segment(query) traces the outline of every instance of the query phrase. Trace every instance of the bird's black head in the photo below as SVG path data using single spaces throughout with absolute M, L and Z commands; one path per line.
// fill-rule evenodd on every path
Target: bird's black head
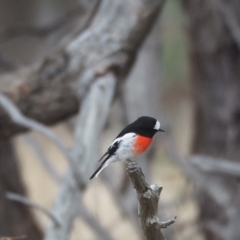
M 143 117 L 140 117 L 135 121 L 127 126 L 119 135 L 118 137 L 130 132 L 133 132 L 143 136 L 149 137 L 153 137 L 155 133 L 159 131 L 163 131 L 164 132 L 160 127 L 160 122 L 158 121 L 154 118 L 146 116 L 141 116 Z

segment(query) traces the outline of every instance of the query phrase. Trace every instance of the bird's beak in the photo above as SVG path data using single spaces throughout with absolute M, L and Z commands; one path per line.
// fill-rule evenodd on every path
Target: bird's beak
M 165 132 L 163 129 L 159 129 L 158 131 Z

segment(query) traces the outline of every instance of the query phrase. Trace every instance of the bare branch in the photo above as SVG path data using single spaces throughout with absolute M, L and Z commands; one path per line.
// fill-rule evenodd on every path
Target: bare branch
M 207 172 L 213 172 L 217 173 L 226 174 L 236 178 L 240 178 L 240 164 L 229 160 L 225 160 L 207 156 L 201 155 L 196 155 L 188 157 L 188 158 L 191 164 L 192 164 L 201 170 Z
M 177 216 L 176 216 L 172 219 L 164 222 L 160 222 L 159 225 L 160 228 L 166 228 L 176 222 Z
M 182 157 L 177 148 L 174 141 L 169 129 L 168 129 L 165 134 L 164 139 L 167 151 L 170 157 L 173 161 L 183 172 L 186 176 L 188 178 L 195 184 L 204 191 L 206 191 L 220 206 L 224 206 L 228 204 L 229 204 L 230 198 L 230 197 L 226 188 L 220 182 L 213 178 L 212 177 L 210 182 L 209 180 L 210 176 L 203 172 L 201 172 L 188 162 L 187 163 L 186 158 Z
M 33 208 L 42 212 L 43 213 L 53 221 L 56 226 L 56 227 L 60 227 L 60 223 L 56 216 L 53 214 L 47 209 L 36 203 L 31 201 L 25 197 L 21 195 L 15 193 L 9 192 L 6 193 L 6 198 L 9 200 L 21 203 L 29 207 Z M 100 237 L 104 240 L 112 240 L 107 231 L 104 230 L 99 224 L 92 216 L 87 210 L 87 208 L 83 206 L 83 203 L 79 204 L 83 207 L 79 208 L 79 214 L 86 222 L 98 235 Z
M 141 168 L 139 168 L 135 162 L 128 161 L 127 172 L 134 187 L 137 193 L 139 204 L 139 210 L 138 214 L 141 221 L 142 229 L 146 240 L 166 240 L 161 229 L 167 227 L 172 224 L 176 221 L 176 216 L 174 219 L 164 222 L 160 222 L 158 217 L 158 203 L 162 189 L 163 188 L 156 185 L 151 185 L 151 186 L 147 183 L 143 174 Z
M 6 193 L 6 198 L 9 200 L 21 203 L 28 206 L 38 210 L 45 214 L 47 216 L 53 221 L 55 225 L 59 227 L 60 226 L 60 222 L 58 218 L 52 213 L 47 209 L 43 207 L 38 204 L 31 201 L 25 197 L 21 195 L 15 193 L 9 192 Z
M 69 151 L 61 140 L 59 136 L 58 136 L 54 133 L 48 128 L 44 126 L 44 125 L 37 122 L 24 116 L 17 108 L 7 97 L 2 94 L 0 94 L 0 104 L 5 110 L 16 124 L 18 124 L 30 129 L 35 130 L 46 136 L 56 144 L 62 153 L 66 158 L 67 159 L 69 159 Z

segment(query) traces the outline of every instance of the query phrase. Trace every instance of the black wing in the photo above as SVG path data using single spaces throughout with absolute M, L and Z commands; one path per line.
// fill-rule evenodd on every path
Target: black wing
M 102 161 L 104 158 L 105 157 L 107 156 L 108 157 L 104 160 L 109 159 L 109 157 L 113 155 L 117 150 L 119 146 L 119 144 L 121 141 L 120 139 L 118 142 L 117 140 L 114 144 L 110 145 L 110 146 L 107 151 L 100 159 L 98 162 Z
M 102 160 L 103 160 L 103 158 L 109 154 L 108 151 L 99 159 L 98 163 L 99 162 Z
M 107 152 L 103 155 L 99 161 L 99 162 L 102 161 L 101 165 L 98 168 L 92 175 L 89 180 L 90 180 L 100 173 L 106 166 L 105 165 L 105 164 L 109 158 L 113 155 L 114 155 L 117 150 L 119 146 L 120 141 L 121 142 L 120 138 L 119 140 L 115 140 L 114 144 L 110 145 L 110 146 Z M 103 158 L 106 157 L 105 159 Z

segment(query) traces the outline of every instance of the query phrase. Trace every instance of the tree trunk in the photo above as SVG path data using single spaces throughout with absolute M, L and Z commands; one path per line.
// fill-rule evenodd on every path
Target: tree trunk
M 239 99 L 240 95 L 240 44 L 238 35 L 240 23 L 240 3 L 236 0 L 223 1 L 219 0 L 214 1 L 204 0 L 192 1 L 188 0 L 184 0 L 183 3 L 189 18 L 189 31 L 192 67 L 192 75 L 193 83 L 192 87 L 195 104 L 195 133 L 193 141 L 193 154 L 201 154 L 224 158 L 230 161 L 239 161 L 240 153 L 240 103 Z M 239 227 L 236 227 L 236 222 L 240 223 L 239 214 L 237 214 L 240 210 L 239 197 L 240 189 L 239 184 L 232 179 L 222 176 L 210 174 L 209 181 L 217 180 L 219 184 L 225 188 L 227 193 L 225 201 L 220 205 L 215 202 L 212 198 L 203 191 L 198 191 L 197 198 L 200 207 L 199 224 L 206 239 L 213 240 L 238 240 L 240 234 Z
M 0 237 L 23 237 L 27 237 L 23 239 L 34 240 L 38 240 L 42 239 L 42 234 L 39 228 L 36 223 L 33 215 L 28 207 L 20 203 L 17 203 L 6 199 L 6 192 L 12 192 L 17 193 L 22 195 L 26 195 L 26 191 L 19 172 L 19 168 L 14 151 L 14 149 L 10 141 L 2 141 L 0 144 L 0 208 Z

